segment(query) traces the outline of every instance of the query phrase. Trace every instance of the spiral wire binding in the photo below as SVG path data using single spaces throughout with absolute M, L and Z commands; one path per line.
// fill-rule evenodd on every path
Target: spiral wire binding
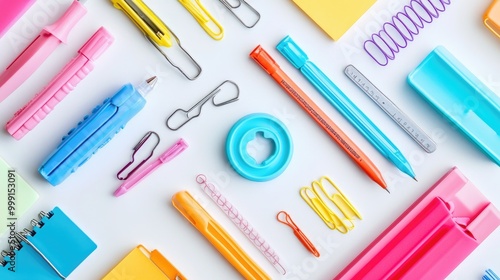
M 8 256 L 12 257 L 15 256 L 15 251 L 18 251 L 24 246 L 20 243 L 23 242 L 33 248 L 51 267 L 62 280 L 67 278 L 61 274 L 57 269 L 43 253 L 26 237 L 30 236 L 34 236 L 36 231 L 25 228 L 22 232 L 15 233 L 14 237 L 14 244 L 13 246 L 15 250 L 8 252 L 3 250 L 0 254 L 3 259 L 0 259 L 0 265 L 4 267 L 7 263 L 4 258 Z M 33 219 L 31 220 L 31 224 L 34 229 L 36 227 L 41 228 L 45 225 L 41 220 L 44 217 L 50 218 L 54 215 L 52 212 L 47 212 L 41 211 L 38 216 L 40 220 Z
M 388 64 L 389 60 L 394 60 L 397 53 L 408 46 L 408 42 L 413 41 L 415 36 L 419 34 L 420 30 L 424 28 L 426 23 L 430 23 L 439 17 L 441 13 L 445 11 L 447 5 L 451 4 L 451 0 L 411 0 L 409 4 L 404 7 L 402 12 L 398 13 L 392 17 L 392 21 L 384 23 L 380 32 L 372 34 L 370 40 L 365 41 L 364 46 L 365 51 L 380 65 L 384 66 Z
M 286 274 L 286 269 L 281 263 L 278 255 L 250 224 L 240 213 L 222 194 L 215 185 L 209 182 L 204 174 L 199 174 L 196 178 L 197 182 L 203 190 L 231 220 L 260 251 L 275 268 L 279 272 L 284 275 Z

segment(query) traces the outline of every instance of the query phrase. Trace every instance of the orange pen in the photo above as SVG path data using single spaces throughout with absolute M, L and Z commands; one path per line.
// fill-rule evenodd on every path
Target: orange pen
M 254 59 L 296 102 L 325 130 L 328 134 L 350 157 L 369 177 L 384 189 L 389 192 L 386 184 L 379 170 L 373 163 L 335 123 L 308 97 L 281 69 L 271 56 L 259 45 L 250 53 L 250 57 Z

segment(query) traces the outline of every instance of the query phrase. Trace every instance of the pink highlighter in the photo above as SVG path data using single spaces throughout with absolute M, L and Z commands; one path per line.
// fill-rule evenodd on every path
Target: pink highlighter
M 13 92 L 26 80 L 32 75 L 35 71 L 61 43 L 66 43 L 67 37 L 69 33 L 78 22 L 86 13 L 86 9 L 80 2 L 75 0 L 59 20 L 53 24 L 44 28 L 34 41 L 14 60 L 0 76 L 0 103 Z
M 52 80 L 49 84 L 26 105 L 15 113 L 12 119 L 7 122 L 6 127 L 8 133 L 18 140 L 25 136 L 31 130 L 52 111 L 54 107 L 86 77 L 94 68 L 93 62 L 103 54 L 113 42 L 114 38 L 110 34 L 103 26 L 80 48 L 77 56 L 70 61 Z
M 0 39 L 12 25 L 32 6 L 35 0 L 18 0 L 14 1 L 10 0 L 0 0 Z

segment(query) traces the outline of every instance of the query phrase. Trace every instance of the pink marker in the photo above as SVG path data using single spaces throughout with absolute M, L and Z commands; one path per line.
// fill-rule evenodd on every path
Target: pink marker
M 170 161 L 182 152 L 188 147 L 187 143 L 181 138 L 172 146 L 166 151 L 162 154 L 153 162 L 143 169 L 135 173 L 128 178 L 114 193 L 114 197 L 119 197 L 127 192 L 136 185 L 153 172 L 161 165 Z
M 14 60 L 0 76 L 0 103 L 13 92 L 26 80 L 32 75 L 35 71 L 61 43 L 66 43 L 68 35 L 73 28 L 86 13 L 86 9 L 80 2 L 75 0 L 61 18 L 53 24 L 44 28 L 34 41 Z
M 14 138 L 18 140 L 25 136 L 30 131 L 53 110 L 58 103 L 77 86 L 79 82 L 87 76 L 94 68 L 93 62 L 113 43 L 114 39 L 104 27 L 101 27 L 80 49 L 77 56 L 70 61 L 52 80 L 51 82 L 26 105 L 15 113 L 12 119 L 7 122 L 6 129 Z

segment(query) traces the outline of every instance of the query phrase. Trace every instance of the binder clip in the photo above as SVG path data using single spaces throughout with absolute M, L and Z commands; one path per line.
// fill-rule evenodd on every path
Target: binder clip
M 141 0 L 111 0 L 116 8 L 122 10 L 144 34 L 148 40 L 165 58 L 170 64 L 189 80 L 195 80 L 201 73 L 202 69 L 190 54 L 183 48 L 179 39 L 173 31 Z M 176 44 L 189 59 L 196 68 L 196 73 L 192 75 L 189 75 L 175 63 L 172 60 L 161 48 L 162 47 L 171 48 L 174 44 L 173 38 Z
M 224 30 L 220 23 L 216 20 L 202 4 L 199 0 L 178 0 L 189 12 L 196 20 L 199 24 L 205 31 L 207 34 L 215 40 L 221 40 L 224 35 Z

